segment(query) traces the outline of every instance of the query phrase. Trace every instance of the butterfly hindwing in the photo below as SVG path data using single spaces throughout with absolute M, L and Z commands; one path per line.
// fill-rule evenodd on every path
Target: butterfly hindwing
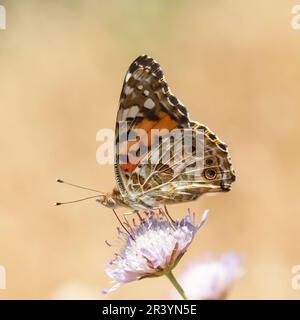
M 180 145 L 188 141 L 181 139 L 177 140 L 173 145 L 168 156 L 164 158 L 165 154 L 164 141 L 160 144 L 158 148 L 150 151 L 146 163 L 140 163 L 134 171 L 128 184 L 129 190 L 142 198 L 146 196 L 149 204 L 153 203 L 153 205 L 166 204 L 196 200 L 201 194 L 212 192 L 229 191 L 232 183 L 235 178 L 227 152 L 221 149 L 216 147 L 216 143 L 210 140 L 207 132 L 211 133 L 208 129 L 204 130 L 193 127 L 184 130 L 186 135 L 190 130 L 192 138 L 190 142 L 193 148 L 190 153 L 178 155 L 176 151 L 176 144 Z M 199 154 L 194 147 L 202 136 L 203 138 L 203 149 Z M 151 161 L 154 156 L 156 161 Z

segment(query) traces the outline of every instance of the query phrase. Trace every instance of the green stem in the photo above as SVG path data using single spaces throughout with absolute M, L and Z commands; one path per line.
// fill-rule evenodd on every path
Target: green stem
M 172 272 L 173 271 L 170 271 L 166 273 L 165 274 L 171 282 L 178 292 L 182 297 L 184 300 L 188 300 L 188 299 L 183 289 L 178 282 Z

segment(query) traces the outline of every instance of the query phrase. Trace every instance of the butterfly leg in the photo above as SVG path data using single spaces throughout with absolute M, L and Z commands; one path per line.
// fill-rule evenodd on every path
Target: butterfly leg
M 175 222 L 169 213 L 166 205 L 164 205 L 164 209 L 165 213 L 169 219 L 170 219 L 173 224 L 175 223 Z
M 139 212 L 140 211 L 136 209 L 134 210 L 123 214 L 125 220 L 128 225 L 129 225 L 127 220 L 126 217 L 127 215 L 131 215 L 133 214 L 137 215 L 140 221 L 143 222 L 144 220 Z
M 157 210 L 161 215 L 163 215 L 174 224 L 175 222 L 174 220 L 169 213 L 167 209 L 166 205 L 164 205 L 164 210 L 160 207 L 156 207 L 152 209 L 153 211 Z
M 131 211 L 130 211 L 123 214 L 125 216 L 134 214 L 138 214 L 140 212 L 136 209 Z
M 122 227 L 130 237 L 133 241 L 134 240 L 133 236 L 131 234 L 125 226 L 124 224 L 119 217 L 114 209 L 112 209 L 114 214 L 116 217 L 118 221 Z

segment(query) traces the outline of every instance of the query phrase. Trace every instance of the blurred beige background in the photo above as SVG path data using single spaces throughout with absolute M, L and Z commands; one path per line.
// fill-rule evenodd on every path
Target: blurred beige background
M 296 1 L 195 1 L 95 1 L 31 1 L 1 0 L 7 11 L 7 29 L 0 32 L 1 179 L 0 226 L 0 264 L 7 269 L 7 290 L 0 290 L 0 299 L 93 298 L 103 298 L 99 291 L 109 286 L 109 280 L 104 271 L 105 264 L 113 255 L 115 249 L 106 246 L 103 241 L 114 239 L 117 222 L 111 212 L 92 201 L 63 207 L 52 207 L 54 201 L 70 200 L 89 194 L 56 183 L 55 178 L 59 176 L 77 183 L 110 192 L 114 184 L 113 166 L 101 166 L 96 163 L 96 132 L 102 128 L 114 128 L 114 124 L 122 81 L 129 64 L 140 54 L 147 53 L 157 60 L 162 66 L 172 90 L 189 109 L 191 117 L 209 126 L 229 145 L 238 180 L 230 193 L 201 198 L 198 202 L 170 207 L 172 215 L 179 217 L 189 208 L 200 213 L 207 208 L 211 209 L 208 221 L 175 271 L 178 276 L 191 260 L 208 251 L 218 254 L 231 249 L 245 256 L 246 274 L 236 284 L 228 296 L 232 299 L 300 298 L 300 292 L 291 288 L 291 266 L 300 263 L 299 161 L 300 75 L 300 30 L 291 29 L 291 9 Z M 108 297 L 115 299 L 152 299 L 165 297 L 172 286 L 165 277 L 128 284 Z

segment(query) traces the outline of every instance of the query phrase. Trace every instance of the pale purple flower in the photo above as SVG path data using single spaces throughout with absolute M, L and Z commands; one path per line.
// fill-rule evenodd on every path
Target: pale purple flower
M 103 293 L 110 293 L 126 283 L 146 277 L 155 277 L 163 275 L 172 270 L 177 264 L 191 243 L 195 235 L 205 221 L 207 215 L 207 211 L 205 211 L 199 224 L 195 224 L 195 216 L 189 212 L 183 219 L 173 222 L 169 221 L 165 215 L 157 214 L 153 212 L 149 213 L 137 223 L 133 220 L 131 225 L 127 224 L 128 233 L 119 230 L 119 238 L 121 241 L 121 247 L 119 252 L 106 269 L 108 276 L 112 279 L 114 284 L 112 288 L 108 290 L 103 290 Z
M 218 259 L 214 259 L 209 257 L 193 262 L 187 267 L 182 275 L 178 277 L 178 280 L 185 289 L 186 293 L 190 299 L 203 300 L 215 300 L 224 298 L 228 291 L 237 279 L 243 275 L 243 272 L 241 264 L 242 258 L 233 252 L 226 252 Z M 179 298 L 178 293 L 174 291 L 171 295 L 171 298 Z

